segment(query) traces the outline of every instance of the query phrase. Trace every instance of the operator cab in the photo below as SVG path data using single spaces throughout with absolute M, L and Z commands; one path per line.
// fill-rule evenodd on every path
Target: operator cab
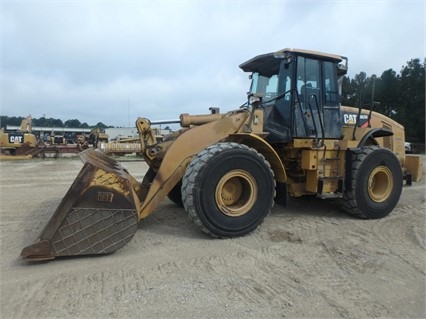
M 262 105 L 265 111 L 265 119 L 264 130 L 270 133 L 267 138 L 271 143 L 279 143 L 288 142 L 297 138 L 313 138 L 319 141 L 325 139 L 339 139 L 342 135 L 342 126 L 340 114 L 340 97 L 342 80 L 347 71 L 347 59 L 340 56 L 312 51 L 293 49 L 284 49 L 277 52 L 260 55 L 240 65 L 241 69 L 246 72 L 252 72 L 250 94 L 262 97 Z

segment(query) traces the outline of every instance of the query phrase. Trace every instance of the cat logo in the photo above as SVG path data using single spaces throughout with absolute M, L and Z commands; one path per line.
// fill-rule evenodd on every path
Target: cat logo
M 9 138 L 9 143 L 22 143 L 23 141 L 23 136 L 21 135 L 10 135 Z
M 343 117 L 344 119 L 344 123 L 347 124 L 354 124 L 352 125 L 356 124 L 357 120 L 357 115 L 355 114 L 344 114 Z
M 354 125 L 358 124 L 358 126 L 363 127 L 367 127 L 369 124 L 369 119 L 368 115 L 364 114 L 361 114 L 358 121 L 358 115 L 353 113 L 344 113 L 343 116 L 343 121 L 345 125 Z
M 111 203 L 113 199 L 114 195 L 113 193 L 109 192 L 98 192 L 97 195 L 97 201 L 100 202 L 109 202 Z

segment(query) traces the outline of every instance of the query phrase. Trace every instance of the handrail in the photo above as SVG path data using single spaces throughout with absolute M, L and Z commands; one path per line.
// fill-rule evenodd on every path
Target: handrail
M 324 133 L 324 129 L 323 122 L 321 117 L 321 113 L 319 109 L 319 104 L 317 98 L 318 97 L 314 94 L 312 92 L 308 98 L 308 104 L 310 111 L 312 115 L 313 122 L 315 130 L 315 140 L 316 138 L 315 146 L 318 147 L 324 145 L 324 138 L 325 140 Z M 321 143 L 318 143 L 318 132 L 316 123 L 313 111 L 311 104 L 311 100 L 313 96 L 316 104 L 316 107 L 320 124 L 322 139 L 321 138 Z

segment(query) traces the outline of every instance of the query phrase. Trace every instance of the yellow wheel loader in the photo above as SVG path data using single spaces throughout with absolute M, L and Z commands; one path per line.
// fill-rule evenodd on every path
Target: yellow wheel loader
M 140 182 L 114 160 L 91 149 L 82 152 L 83 168 L 35 243 L 23 249 L 21 257 L 28 260 L 43 260 L 63 256 L 102 254 L 113 252 L 127 244 L 135 233 L 139 222 L 153 212 L 166 197 L 183 206 L 191 219 L 206 233 L 219 238 L 242 236 L 256 229 L 269 214 L 275 202 L 285 205 L 287 197 L 315 196 L 325 199 L 335 199 L 346 212 L 367 219 L 384 217 L 392 211 L 400 198 L 404 179 L 409 183 L 421 179 L 421 162 L 419 158 L 405 156 L 404 139 L 404 128 L 393 120 L 375 112 L 358 108 L 342 107 L 339 102 L 342 78 L 347 73 L 347 58 L 337 55 L 297 49 L 284 49 L 276 52 L 257 56 L 239 66 L 243 71 L 250 72 L 251 86 L 247 101 L 240 109 L 222 114 L 191 115 L 181 114 L 179 121 L 182 128 L 158 142 L 149 120 L 139 117 L 135 123 L 139 133 L 142 154 L 150 169 Z

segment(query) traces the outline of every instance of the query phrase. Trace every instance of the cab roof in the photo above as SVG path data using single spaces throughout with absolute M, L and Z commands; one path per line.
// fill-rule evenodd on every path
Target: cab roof
M 286 48 L 275 52 L 259 55 L 239 65 L 240 68 L 245 72 L 261 72 L 266 75 L 271 75 L 275 73 L 282 59 L 290 55 L 299 55 L 317 58 L 324 60 L 339 62 L 343 61 L 348 59 L 344 57 L 339 55 L 332 54 L 309 50 Z

